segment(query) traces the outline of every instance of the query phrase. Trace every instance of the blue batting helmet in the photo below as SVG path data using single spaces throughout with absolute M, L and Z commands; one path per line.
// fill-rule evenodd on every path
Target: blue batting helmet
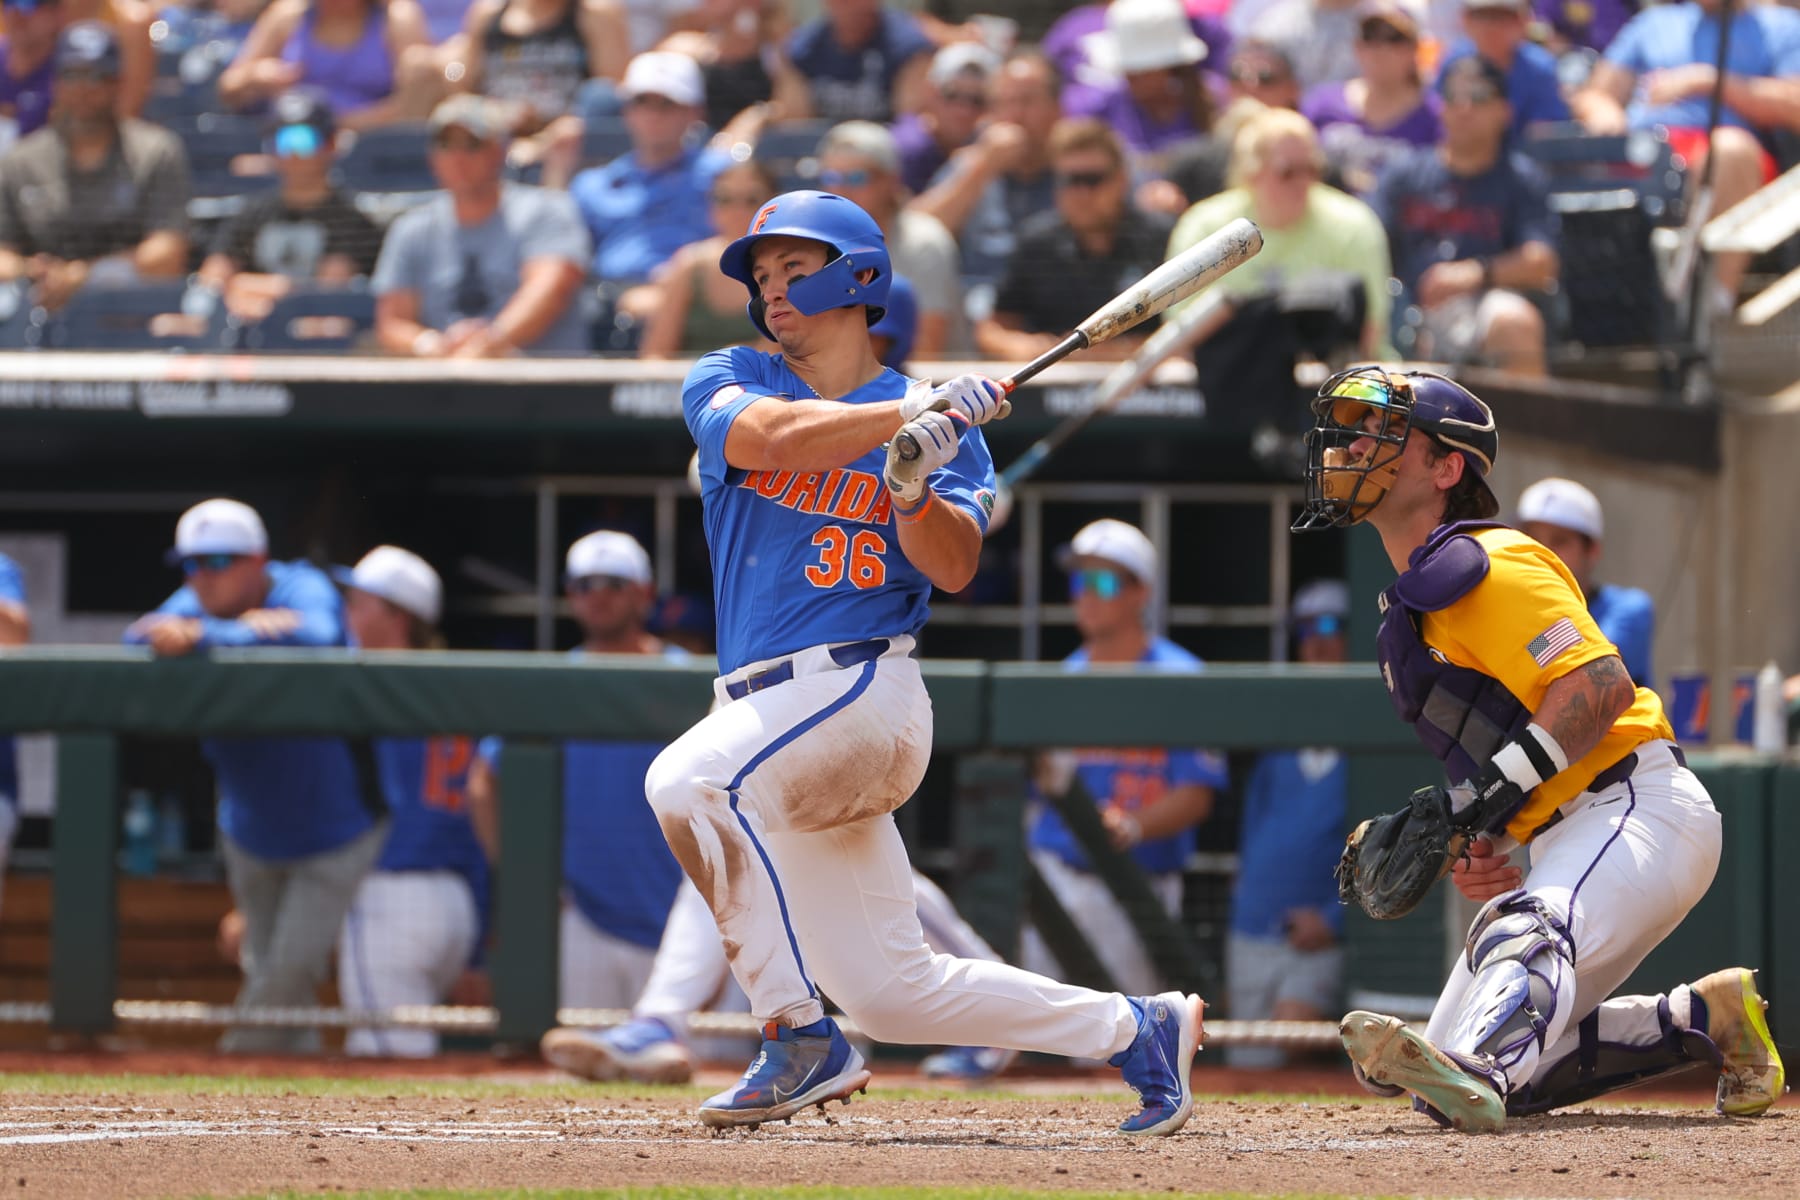
M 916 338 L 918 313 L 914 289 L 904 276 L 894 275 L 884 315 L 870 327 L 871 336 L 885 336 L 891 340 L 886 353 L 881 356 L 882 364 L 899 370 L 909 358 Z
M 790 283 L 786 299 L 798 311 L 809 316 L 835 308 L 865 306 L 868 323 L 872 326 L 884 315 L 893 275 L 891 261 L 880 226 L 861 208 L 846 198 L 820 191 L 798 190 L 779 195 L 760 208 L 747 233 L 729 244 L 719 258 L 722 273 L 743 283 L 751 294 L 747 312 L 754 326 L 766 337 L 771 337 L 763 318 L 763 300 L 752 276 L 751 257 L 755 243 L 769 236 L 786 236 L 822 242 L 832 251 L 825 268 Z M 875 277 L 865 284 L 856 277 L 866 269 L 874 269 Z
M 1416 428 L 1462 458 L 1498 511 L 1487 477 L 1498 454 L 1498 434 L 1491 409 L 1465 387 L 1444 376 L 1426 371 L 1392 372 L 1374 365 L 1343 371 L 1326 381 L 1312 405 L 1316 423 L 1307 435 L 1306 498 L 1295 531 L 1354 524 L 1365 518 L 1385 496 L 1395 480 L 1409 431 Z M 1367 441 L 1362 453 L 1352 453 L 1351 446 Z

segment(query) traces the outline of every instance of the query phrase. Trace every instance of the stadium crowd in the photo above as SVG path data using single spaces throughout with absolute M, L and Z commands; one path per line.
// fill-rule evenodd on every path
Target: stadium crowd
M 917 307 L 902 340 L 913 359 L 1022 356 L 1154 263 L 1233 215 L 1253 216 L 1269 241 L 1263 256 L 1232 277 L 1221 324 L 1302 286 L 1344 289 L 1364 319 L 1349 352 L 1476 362 L 1539 374 L 1566 321 L 1557 192 L 1591 189 L 1596 172 L 1667 200 L 1716 153 L 1714 212 L 1771 180 L 1800 121 L 1800 14 L 1779 4 L 1734 5 L 1724 79 L 1717 76 L 1720 0 L 1655 5 L 1514 0 L 1122 0 L 1070 9 L 1028 46 L 1012 20 L 982 16 L 957 25 L 880 0 L 829 0 L 808 20 L 778 0 L 716 0 L 650 5 L 604 0 L 204 0 L 158 9 L 142 0 L 6 0 L 0 23 L 0 174 L 0 346 L 117 346 L 93 312 L 125 305 L 170 347 L 340 349 L 360 345 L 423 358 L 603 353 L 685 355 L 749 334 L 707 259 L 768 195 L 806 184 L 853 197 L 880 220 Z M 1729 253 L 1715 261 L 1711 305 L 1728 313 L 1749 263 Z M 1716 83 L 1721 126 L 1706 136 Z

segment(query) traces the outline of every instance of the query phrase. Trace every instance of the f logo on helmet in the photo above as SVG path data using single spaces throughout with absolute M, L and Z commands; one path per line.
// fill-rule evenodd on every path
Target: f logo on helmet
M 768 220 L 775 212 L 778 206 L 772 203 L 767 205 L 758 213 L 749 230 L 749 234 L 755 234 L 761 231 Z

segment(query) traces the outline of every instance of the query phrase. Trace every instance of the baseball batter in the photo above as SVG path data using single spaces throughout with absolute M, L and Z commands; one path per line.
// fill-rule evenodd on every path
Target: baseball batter
M 1481 400 L 1445 376 L 1362 368 L 1335 375 L 1321 390 L 1308 440 L 1307 502 L 1295 530 L 1370 522 L 1400 576 L 1381 597 L 1380 664 L 1393 704 L 1458 784 L 1415 792 L 1409 812 L 1443 818 L 1445 831 L 1475 838 L 1453 878 L 1465 896 L 1484 901 L 1423 1036 L 1394 1017 L 1353 1011 L 1342 1021 L 1341 1036 L 1358 1074 L 1377 1090 L 1410 1092 L 1423 1110 L 1461 1130 L 1498 1130 L 1508 1116 L 1557 1108 L 1702 1061 L 1720 1068 L 1719 1110 L 1732 1115 L 1761 1114 L 1783 1091 L 1784 1074 L 1750 970 L 1728 968 L 1659 996 L 1607 997 L 1706 893 L 1720 858 L 1720 818 L 1702 784 L 1686 767 L 1656 694 L 1633 684 L 1614 646 L 1600 634 L 1567 567 L 1540 543 L 1493 521 L 1499 506 L 1486 480 L 1499 446 L 1493 415 Z M 1391 842 L 1358 843 L 1357 831 L 1345 861 L 1376 876 Z M 1529 874 L 1509 865 L 1514 845 L 1525 850 Z
M 995 479 L 979 426 L 1002 411 L 1003 392 L 993 380 L 966 375 L 934 389 L 880 366 L 867 331 L 881 315 L 893 268 L 880 227 L 850 200 L 802 190 L 772 199 L 721 256 L 721 270 L 747 285 L 751 323 L 782 347 L 776 355 L 739 347 L 703 356 L 685 380 L 683 408 L 699 449 L 705 526 L 714 567 L 720 666 L 716 710 L 670 746 L 650 767 L 645 790 L 671 848 L 715 916 L 734 974 L 765 1024 L 763 1049 L 737 1084 L 703 1102 L 699 1116 L 711 1126 L 754 1125 L 863 1090 L 871 1075 L 819 1001 L 824 990 L 876 1041 L 988 1045 L 1111 1060 L 1139 1093 L 1143 1107 L 1119 1127 L 1127 1133 L 1170 1134 L 1185 1123 L 1193 1105 L 1188 1075 L 1201 1031 L 1201 1000 L 1175 992 L 1139 999 L 1075 988 L 998 963 L 951 958 L 929 950 L 915 910 L 910 866 L 891 813 L 917 788 L 930 754 L 932 711 L 912 649 L 933 585 L 955 592 L 974 576 Z M 904 429 L 922 452 L 908 461 L 886 446 Z
M 338 943 L 338 988 L 346 1008 L 366 1011 L 441 1004 L 476 953 L 487 910 L 488 863 L 470 822 L 466 783 L 476 746 L 466 735 L 378 739 L 374 746 L 375 767 L 392 822 L 376 868 L 360 883 Z M 377 546 L 351 569 L 332 572 L 346 588 L 345 617 L 354 645 L 371 650 L 427 649 L 442 642 L 436 628 L 442 611 L 442 583 L 436 571 L 419 556 L 396 546 Z M 439 1036 L 430 1029 L 357 1027 L 345 1035 L 346 1054 L 428 1058 L 438 1052 Z

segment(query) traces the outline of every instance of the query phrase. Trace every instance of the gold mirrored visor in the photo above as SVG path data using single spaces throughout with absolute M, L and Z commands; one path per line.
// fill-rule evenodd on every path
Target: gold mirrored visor
M 1397 418 L 1404 423 L 1405 411 L 1395 400 L 1389 388 L 1377 379 L 1352 376 L 1338 380 L 1328 393 L 1318 398 L 1316 409 L 1334 424 L 1349 429 L 1362 430 L 1371 413 L 1380 412 L 1390 420 Z

